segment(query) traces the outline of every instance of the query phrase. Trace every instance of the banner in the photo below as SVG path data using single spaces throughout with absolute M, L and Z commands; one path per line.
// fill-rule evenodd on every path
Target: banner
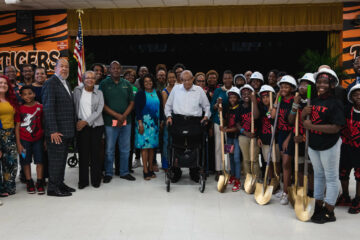
M 67 16 L 66 10 L 47 10 L 45 11 L 32 11 L 34 24 L 33 27 L 34 31 L 33 34 L 20 34 L 16 33 L 16 11 L 6 12 L 0 12 L 0 72 L 4 71 L 5 66 L 12 65 L 16 67 L 19 72 L 20 66 L 25 63 L 32 64 L 43 67 L 49 72 L 53 72 L 57 60 L 61 57 L 68 57 L 68 39 Z
M 349 79 L 345 79 L 342 83 L 343 87 L 347 87 L 355 78 L 355 74 L 353 68 L 353 61 L 356 56 L 360 56 L 360 2 L 344 2 L 343 13 L 343 33 L 342 31 L 343 52 L 342 59 L 343 65 L 350 77 Z

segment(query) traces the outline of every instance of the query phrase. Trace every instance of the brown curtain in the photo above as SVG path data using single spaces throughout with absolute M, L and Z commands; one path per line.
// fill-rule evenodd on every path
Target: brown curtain
M 340 64 L 341 60 L 341 56 L 339 56 L 340 55 L 342 54 L 341 41 L 341 32 L 339 31 L 329 31 L 327 35 L 327 47 L 330 48 L 331 52 L 331 57 L 335 57 L 338 56 L 340 57 L 338 59 L 337 65 L 338 64 Z
M 85 9 L 82 18 L 84 35 L 133 35 L 156 34 L 181 34 L 204 33 L 226 33 L 249 32 L 283 32 L 306 31 L 338 31 L 342 30 L 342 3 L 327 3 L 325 4 L 272 5 L 240 6 L 231 6 L 187 7 L 155 8 L 113 9 Z M 68 22 L 69 34 L 73 36 L 76 35 L 78 25 L 77 14 L 75 10 L 68 10 Z

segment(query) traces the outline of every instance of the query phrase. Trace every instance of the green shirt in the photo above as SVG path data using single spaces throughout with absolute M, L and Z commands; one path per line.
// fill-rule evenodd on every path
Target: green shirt
M 123 114 L 126 110 L 130 103 L 130 102 L 134 101 L 133 86 L 126 80 L 121 77 L 117 84 L 113 81 L 111 77 L 109 76 L 101 82 L 99 88 L 103 93 L 104 98 L 104 102 L 109 108 L 118 113 Z M 107 126 L 112 126 L 112 119 L 116 119 L 103 111 L 104 124 Z M 127 124 L 131 124 L 131 113 L 127 117 Z

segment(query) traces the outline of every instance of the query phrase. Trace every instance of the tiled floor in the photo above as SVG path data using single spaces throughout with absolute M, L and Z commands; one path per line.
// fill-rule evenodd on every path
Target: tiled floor
M 98 190 L 91 187 L 78 191 L 72 197 L 60 198 L 26 194 L 25 185 L 18 183 L 17 194 L 2 200 L 4 205 L 0 207 L 0 227 L 1 239 L 12 240 L 73 240 L 85 239 L 90 240 L 130 239 L 149 240 L 155 239 L 174 240 L 200 239 L 213 240 L 247 239 L 252 240 L 277 239 L 281 240 L 304 239 L 358 239 L 358 228 L 360 224 L 360 215 L 351 215 L 347 213 L 347 208 L 336 208 L 336 215 L 338 220 L 334 223 L 319 225 L 301 222 L 296 219 L 294 211 L 290 206 L 282 206 L 274 196 L 269 204 L 265 206 L 257 206 L 253 195 L 248 195 L 243 191 L 233 193 L 229 187 L 225 193 L 221 194 L 217 192 L 215 182 L 212 176 L 208 179 L 206 189 L 203 194 L 198 191 L 198 185 L 190 181 L 186 169 L 182 180 L 178 183 L 172 185 L 170 194 L 165 191 L 164 174 L 159 173 L 157 178 L 150 181 L 143 181 L 141 174 L 142 169 L 136 168 L 134 176 L 138 179 L 134 182 L 129 182 L 115 177 L 110 184 L 103 184 Z M 66 183 L 73 187 L 77 186 L 78 168 L 67 168 L 66 177 Z M 352 181 L 350 194 L 354 195 L 354 180 Z

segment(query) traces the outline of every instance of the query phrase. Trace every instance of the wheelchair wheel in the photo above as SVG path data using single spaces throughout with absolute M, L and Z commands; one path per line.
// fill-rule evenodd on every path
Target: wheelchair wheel
M 73 155 L 75 156 L 73 156 L 69 158 L 68 158 L 67 162 L 69 166 L 69 167 L 73 168 L 76 167 L 77 163 L 78 165 L 78 160 L 76 154 Z
M 204 193 L 206 182 L 204 174 L 201 174 L 200 176 L 199 185 L 200 183 L 199 191 L 202 193 Z

